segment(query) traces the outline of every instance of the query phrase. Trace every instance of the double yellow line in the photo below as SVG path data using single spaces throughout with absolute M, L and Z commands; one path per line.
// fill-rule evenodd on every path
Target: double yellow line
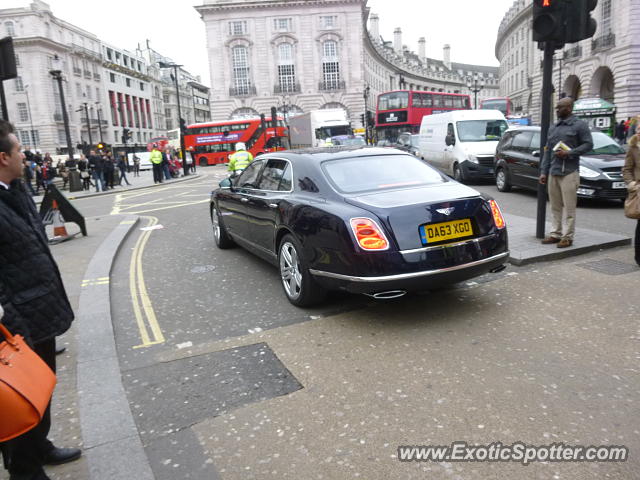
M 133 309 L 137 325 L 139 329 L 142 343 L 132 348 L 143 348 L 159 344 L 164 343 L 165 339 L 158 322 L 149 297 L 144 280 L 142 265 L 142 256 L 143 252 L 152 230 L 143 231 L 134 248 L 130 265 L 130 293 L 133 305 Z M 157 224 L 158 220 L 156 217 L 141 217 L 148 220 L 147 227 L 151 227 Z

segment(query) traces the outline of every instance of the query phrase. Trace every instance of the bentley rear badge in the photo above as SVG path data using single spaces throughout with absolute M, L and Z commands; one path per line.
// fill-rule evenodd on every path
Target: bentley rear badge
M 437 209 L 436 212 L 449 216 L 455 209 L 455 207 L 450 207 L 448 208 Z

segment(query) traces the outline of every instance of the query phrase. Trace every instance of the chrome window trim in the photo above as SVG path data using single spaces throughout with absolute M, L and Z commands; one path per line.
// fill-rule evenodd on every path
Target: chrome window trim
M 496 237 L 497 235 L 494 234 L 485 236 L 472 239 L 464 240 L 459 242 L 453 243 L 444 244 L 435 246 L 429 246 L 416 249 L 407 250 L 403 250 L 398 253 L 405 255 L 416 253 L 425 252 L 446 248 L 456 247 L 470 243 L 478 243 L 485 240 Z
M 442 269 L 430 270 L 405 274 L 376 277 L 361 277 L 345 275 L 329 272 L 310 269 L 309 272 L 313 275 L 357 283 L 370 283 L 394 281 L 405 280 L 455 271 L 485 264 L 508 257 L 510 253 L 509 251 L 480 260 Z

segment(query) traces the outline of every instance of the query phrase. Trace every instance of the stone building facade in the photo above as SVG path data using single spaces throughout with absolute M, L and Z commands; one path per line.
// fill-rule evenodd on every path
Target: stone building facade
M 618 119 L 640 114 L 640 80 L 637 62 L 640 52 L 640 0 L 600 0 L 591 15 L 599 23 L 594 37 L 574 44 L 569 44 L 555 53 L 553 80 L 556 100 L 561 93 L 577 98 L 600 97 L 617 105 Z M 521 107 L 521 113 L 530 114 L 535 124 L 540 122 L 543 53 L 532 40 L 531 24 L 532 20 L 532 0 L 516 0 L 504 17 L 499 29 L 495 51 L 500 64 L 500 95 L 511 97 L 515 108 Z
M 347 111 L 354 126 L 360 126 L 360 117 L 365 111 L 365 97 L 368 111 L 375 111 L 376 96 L 383 91 L 398 89 L 416 89 L 468 93 L 467 78 L 477 74 L 486 83 L 480 98 L 498 94 L 497 68 L 452 63 L 445 47 L 445 60 L 427 59 L 408 50 L 396 35 L 394 47 L 383 40 L 378 31 L 377 17 L 372 15 L 370 32 L 367 28 L 369 12 L 365 0 L 260 0 L 248 2 L 244 0 L 205 0 L 203 5 L 195 7 L 205 24 L 211 79 L 211 108 L 214 121 L 269 113 L 272 106 L 290 114 L 324 108 L 340 107 Z
M 123 127 L 133 132 L 128 144 L 144 144 L 152 138 L 166 135 L 167 129 L 178 127 L 178 117 L 175 105 L 175 89 L 169 70 L 159 68 L 156 56 L 144 54 L 150 52 L 148 46 L 131 51 L 107 44 L 93 34 L 55 16 L 48 4 L 40 0 L 34 0 L 26 7 L 0 9 L 0 37 L 11 36 L 13 40 L 19 78 L 4 82 L 9 118 L 14 124 L 23 145 L 45 152 L 66 153 L 67 144 L 58 85 L 49 71 L 61 69 L 64 95 L 72 146 L 75 150 L 78 145 L 96 143 L 100 140 L 113 145 L 121 145 Z M 208 88 L 200 83 L 200 79 L 180 68 L 181 99 L 183 107 L 183 117 L 189 123 L 208 118 Z M 169 60 L 159 55 L 164 62 Z

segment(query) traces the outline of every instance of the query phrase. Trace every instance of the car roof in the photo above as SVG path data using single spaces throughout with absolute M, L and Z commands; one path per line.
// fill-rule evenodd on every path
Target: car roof
M 372 146 L 336 146 L 332 147 L 322 147 L 287 150 L 265 154 L 260 156 L 255 159 L 280 158 L 291 159 L 300 162 L 319 163 L 328 160 L 338 160 L 342 159 L 372 156 L 391 155 L 409 155 L 404 151 L 393 148 L 383 148 Z

